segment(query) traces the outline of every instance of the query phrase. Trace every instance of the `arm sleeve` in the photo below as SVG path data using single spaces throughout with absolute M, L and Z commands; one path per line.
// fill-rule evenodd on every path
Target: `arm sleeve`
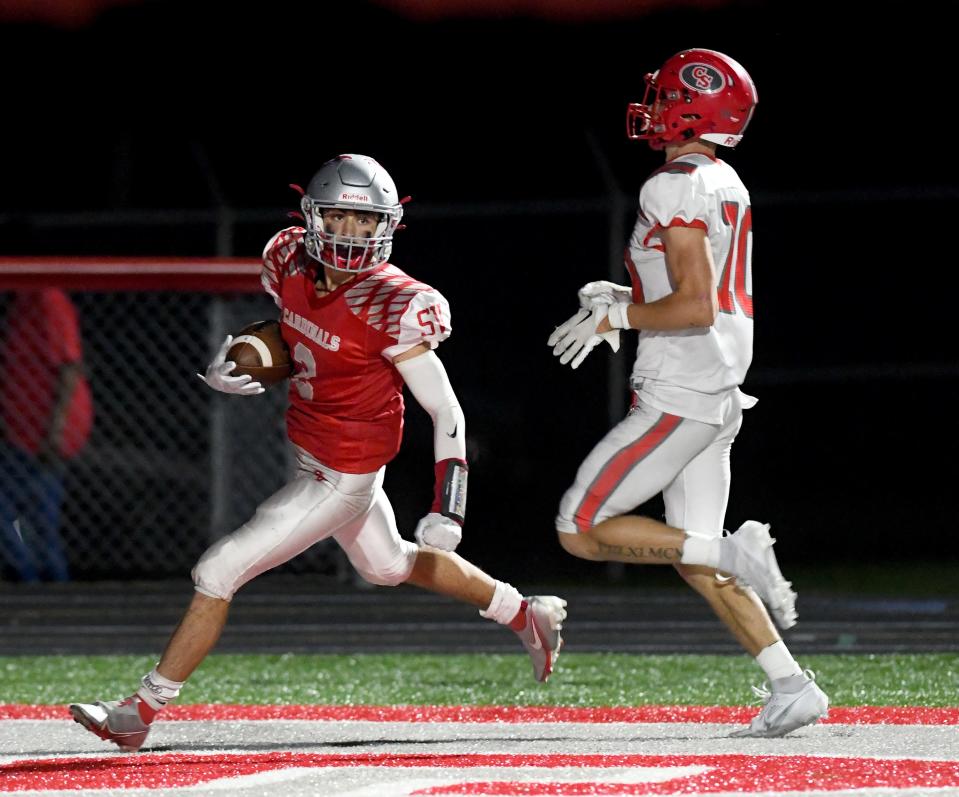
M 264 249 L 262 257 L 263 263 L 261 274 L 261 282 L 264 289 L 274 300 L 278 307 L 282 308 L 282 302 L 281 295 L 283 278 L 289 271 L 296 258 L 297 252 L 303 241 L 304 229 L 299 227 L 291 227 L 282 230 L 277 233 L 269 240 Z
M 443 295 L 434 289 L 428 288 L 415 294 L 403 312 L 397 328 L 390 333 L 395 342 L 383 350 L 382 355 L 390 360 L 419 344 L 424 343 L 434 350 L 440 343 L 448 338 L 452 331 L 449 304 Z
M 430 415 L 434 425 L 434 456 L 436 462 L 451 459 L 466 460 L 465 438 L 465 418 L 442 363 L 433 351 L 424 354 L 399 362 L 395 366 L 416 400 Z
M 670 173 L 666 172 L 654 176 L 644 184 L 640 196 L 640 208 L 653 227 L 648 235 L 646 244 L 650 245 L 659 238 L 658 231 L 664 228 L 676 226 L 697 227 L 708 232 L 708 203 L 704 192 L 695 176 L 682 173 Z

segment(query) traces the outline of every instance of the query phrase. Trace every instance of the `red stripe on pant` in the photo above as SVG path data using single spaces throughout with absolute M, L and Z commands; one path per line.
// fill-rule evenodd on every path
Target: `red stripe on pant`
M 650 454 L 675 430 L 682 421 L 682 417 L 663 413 L 654 425 L 640 438 L 617 452 L 599 473 L 587 490 L 583 499 L 573 516 L 579 533 L 587 533 L 593 526 L 595 517 L 602 506 L 632 469 Z

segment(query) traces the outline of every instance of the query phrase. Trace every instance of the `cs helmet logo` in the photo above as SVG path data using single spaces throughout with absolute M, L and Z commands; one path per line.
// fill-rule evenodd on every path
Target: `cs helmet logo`
M 725 80 L 722 74 L 714 67 L 701 63 L 690 63 L 683 66 L 679 74 L 680 80 L 691 89 L 701 93 L 712 94 L 721 91 L 725 86 Z

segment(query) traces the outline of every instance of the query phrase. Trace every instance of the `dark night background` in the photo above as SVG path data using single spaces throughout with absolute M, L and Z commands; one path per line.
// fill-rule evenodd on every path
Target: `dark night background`
M 83 26 L 8 21 L 0 25 L 0 56 L 6 95 L 0 162 L 0 255 L 256 255 L 296 201 L 287 183 L 305 183 L 322 162 L 339 151 L 369 153 L 385 165 L 410 203 L 392 261 L 442 291 L 451 302 L 455 334 L 440 350 L 467 415 L 471 445 L 470 512 L 462 553 L 509 579 L 539 572 L 600 579 L 603 566 L 568 560 L 553 540 L 552 515 L 580 460 L 607 429 L 606 349 L 599 349 L 575 372 L 558 365 L 544 343 L 553 326 L 573 313 L 580 284 L 609 276 L 609 217 L 599 204 L 621 191 L 624 245 L 640 184 L 663 156 L 624 138 L 625 103 L 642 99 L 643 75 L 679 49 L 707 46 L 741 60 L 757 83 L 761 103 L 741 146 L 727 155 L 753 193 L 756 344 L 753 370 L 743 389 L 759 397 L 733 449 L 733 481 L 727 527 L 755 518 L 772 522 L 783 563 L 959 561 L 953 498 L 959 375 L 954 349 L 956 258 L 951 230 L 959 205 L 959 173 L 953 152 L 957 82 L 956 4 L 730 3 L 646 5 L 573 20 L 495 10 L 423 21 L 372 3 L 284 3 L 158 2 L 114 6 Z M 232 252 L 218 251 L 213 223 L 186 223 L 171 231 L 129 223 L 102 230 L 42 223 L 68 210 L 223 208 L 276 210 L 275 220 L 240 223 Z M 404 449 L 386 479 L 403 530 L 410 530 L 430 497 L 430 434 L 426 413 L 410 408 Z M 603 163 L 615 174 L 615 189 L 604 182 Z M 599 210 L 581 210 L 572 200 L 590 200 Z

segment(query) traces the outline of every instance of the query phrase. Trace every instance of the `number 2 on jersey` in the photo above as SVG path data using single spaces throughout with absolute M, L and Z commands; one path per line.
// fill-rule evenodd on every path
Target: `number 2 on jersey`
M 732 242 L 725 261 L 717 290 L 719 308 L 722 313 L 734 314 L 738 306 L 746 317 L 753 318 L 753 298 L 747 291 L 747 280 L 751 286 L 751 259 L 749 249 L 752 220 L 751 207 L 747 206 L 740 217 L 741 207 L 737 202 L 727 201 L 722 203 L 722 217 L 724 222 L 732 228 Z
M 313 354 L 308 347 L 301 342 L 297 342 L 293 351 L 293 359 L 300 367 L 292 378 L 292 382 L 300 396 L 305 400 L 313 400 L 313 388 L 310 380 L 317 375 L 316 361 Z

